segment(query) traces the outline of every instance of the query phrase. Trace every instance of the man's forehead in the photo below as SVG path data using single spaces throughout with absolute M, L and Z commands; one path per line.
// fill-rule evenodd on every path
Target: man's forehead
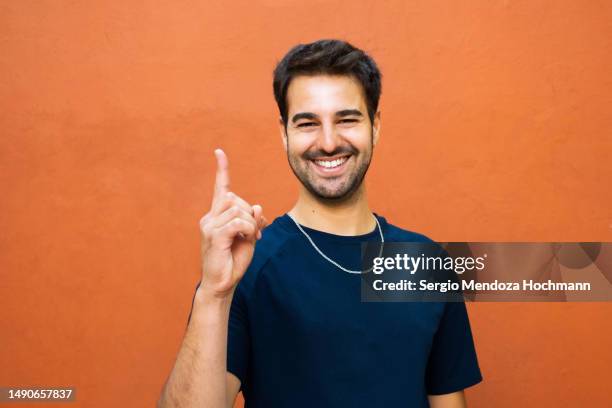
M 340 110 L 349 109 L 354 109 L 363 110 L 365 107 L 365 98 L 363 90 L 360 83 L 354 78 L 350 76 L 330 75 L 318 75 L 308 76 L 302 75 L 293 78 L 289 85 L 287 96 L 288 110 L 290 114 L 303 111 L 325 114 L 326 113 L 334 113 Z

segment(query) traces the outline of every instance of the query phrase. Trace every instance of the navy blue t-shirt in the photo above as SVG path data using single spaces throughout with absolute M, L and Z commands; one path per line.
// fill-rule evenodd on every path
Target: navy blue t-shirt
M 230 311 L 227 356 L 227 370 L 239 377 L 247 408 L 302 407 L 384 407 L 395 406 L 428 407 L 427 395 L 452 393 L 482 381 L 466 309 L 464 302 L 361 302 L 361 275 L 344 272 L 318 253 L 288 215 L 284 214 L 263 230 L 262 237 L 256 244 L 253 260 L 236 288 Z M 340 236 L 301 226 L 326 255 L 347 269 L 362 270 L 360 242 L 381 239 L 377 228 L 367 234 L 356 236 Z M 432 242 L 428 237 L 390 225 L 383 217 L 376 214 L 386 242 Z

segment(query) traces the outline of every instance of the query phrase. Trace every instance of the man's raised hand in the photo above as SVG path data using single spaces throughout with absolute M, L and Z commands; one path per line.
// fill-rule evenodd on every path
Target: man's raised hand
M 202 278 L 200 288 L 215 296 L 221 297 L 230 296 L 249 265 L 253 255 L 255 243 L 261 236 L 261 229 L 267 224 L 261 206 L 257 205 L 252 206 L 230 190 L 229 168 L 227 156 L 221 149 L 216 149 L 215 154 L 217 162 L 217 168 L 213 198 L 210 211 L 200 219 L 202 270 Z

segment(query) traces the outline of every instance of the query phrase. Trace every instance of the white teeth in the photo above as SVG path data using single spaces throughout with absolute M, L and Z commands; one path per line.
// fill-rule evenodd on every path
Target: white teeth
M 320 166 L 327 168 L 334 168 L 340 165 L 346 161 L 348 157 L 343 157 L 338 159 L 330 161 L 322 160 L 315 160 L 315 163 Z

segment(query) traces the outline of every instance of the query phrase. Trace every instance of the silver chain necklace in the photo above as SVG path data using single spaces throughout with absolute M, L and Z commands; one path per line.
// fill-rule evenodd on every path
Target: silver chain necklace
M 358 270 L 351 270 L 344 267 L 339 264 L 330 258 L 322 252 L 307 233 L 303 229 L 299 223 L 288 213 L 287 214 L 292 220 L 296 225 L 298 229 L 302 232 L 316 251 L 325 259 L 337 267 L 345 272 L 355 274 L 361 274 L 366 273 L 372 270 L 373 266 L 368 269 L 364 271 Z M 381 244 L 384 243 L 384 238 L 380 224 L 376 216 L 374 216 L 380 236 L 381 240 Z M 380 253 L 382 253 L 382 244 Z

